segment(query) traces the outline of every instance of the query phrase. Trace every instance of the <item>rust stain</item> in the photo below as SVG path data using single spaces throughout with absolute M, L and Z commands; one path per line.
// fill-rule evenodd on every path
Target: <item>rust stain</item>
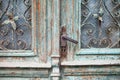
M 40 60 L 45 63 L 47 62 L 47 54 L 41 54 L 40 56 Z
M 14 57 L 12 58 L 15 62 L 17 60 L 24 61 L 26 59 L 22 57 Z
M 38 12 L 40 12 L 40 7 L 41 9 L 40 2 L 41 1 L 38 1 L 37 6 Z
M 66 0 L 66 4 L 65 11 L 67 12 L 69 8 L 67 0 Z
M 53 26 L 53 20 L 52 18 L 50 22 L 51 26 L 52 28 Z
M 78 40 L 80 36 L 79 35 L 79 30 L 75 31 L 77 32 L 77 40 Z
M 51 49 L 48 53 L 48 57 L 49 56 L 52 54 L 52 50 Z
M 35 79 L 31 79 L 34 80 L 42 80 L 39 78 L 33 78 Z
M 53 15 L 54 11 L 54 1 L 52 0 L 52 8 L 51 12 L 52 10 L 51 16 L 52 18 L 50 22 L 52 29 L 54 26 L 53 27 L 54 24 L 54 19 L 53 21 L 54 17 L 54 13 Z
M 39 44 L 41 40 L 41 32 L 40 31 L 41 25 L 41 19 L 40 15 L 42 14 L 41 11 L 41 5 L 40 0 L 37 2 L 38 16 L 37 14 L 38 19 L 37 17 L 38 22 L 37 20 L 38 24 L 38 25 L 39 27 L 40 26 L 40 27 L 37 28 L 36 32 L 37 30 L 37 37 L 40 37 L 38 38 L 37 38 L 39 42 L 37 43 L 38 47 L 39 48 L 40 48 L 40 45 Z M 41 52 L 40 49 L 38 49 L 38 52 Z M 35 52 L 37 50 L 35 47 Z M 39 35 L 38 36 L 38 34 L 39 34 Z
M 82 76 L 81 75 L 82 79 L 91 80 L 93 79 L 93 76 Z
M 34 4 L 34 9 L 36 9 L 36 0 L 33 0 L 33 2 L 35 5 Z
M 4 62 L 5 60 L 5 58 L 0 58 L 0 62 Z
M 12 75 L 13 75 L 17 74 L 14 72 L 9 73 Z
M 34 48 L 34 52 L 37 52 L 37 48 Z
M 75 68 L 77 69 L 73 68 L 72 69 L 70 68 L 66 68 L 65 71 L 70 72 L 88 72 L 88 69 L 83 67 L 79 68 Z

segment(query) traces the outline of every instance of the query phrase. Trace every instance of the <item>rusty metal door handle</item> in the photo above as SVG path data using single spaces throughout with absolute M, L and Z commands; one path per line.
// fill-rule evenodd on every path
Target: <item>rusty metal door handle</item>
M 75 44 L 78 44 L 78 41 L 73 39 L 69 37 L 65 34 L 64 34 L 62 35 L 61 36 L 61 47 L 60 45 L 61 49 L 61 53 L 67 53 L 67 41 L 69 41 Z
M 75 44 L 78 44 L 78 41 L 71 38 L 67 36 L 66 29 L 66 27 L 62 27 L 61 29 L 60 42 L 61 53 L 67 53 L 67 41 L 69 41 Z
M 70 41 L 71 42 L 75 44 L 78 44 L 78 41 L 71 38 L 65 35 L 63 35 L 60 37 L 64 40 Z
M 62 27 L 61 30 L 61 41 L 60 39 L 62 48 L 63 46 L 66 47 L 67 45 L 67 41 L 69 41 L 75 44 L 79 43 L 78 42 L 78 41 L 71 38 L 67 36 L 66 29 L 66 27 Z

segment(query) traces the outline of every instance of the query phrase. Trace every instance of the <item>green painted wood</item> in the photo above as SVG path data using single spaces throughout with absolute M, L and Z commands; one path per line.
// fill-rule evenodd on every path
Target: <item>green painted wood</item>
M 38 6 L 37 4 L 38 12 L 37 10 L 38 19 L 37 17 L 38 23 L 37 21 L 38 25 L 37 32 L 37 38 L 38 36 L 37 41 L 38 53 L 40 57 L 40 59 L 42 62 L 46 62 L 50 60 L 51 53 L 52 54 L 59 54 L 59 35 L 60 37 L 59 33 L 60 35 L 59 28 L 59 1 L 57 0 L 38 0 Z
M 0 80 L 31 80 L 33 78 L 15 78 L 8 77 L 4 78 L 0 78 Z
M 74 76 L 76 77 L 72 76 L 67 76 L 62 79 L 63 80 L 119 80 L 120 78 L 120 76 L 109 75 L 107 76 L 102 76 L 96 75 L 98 76 Z
M 59 40 L 60 36 L 60 11 L 59 13 L 60 9 L 60 0 L 52 0 L 52 13 L 53 11 L 52 15 L 53 19 L 52 21 L 53 25 L 51 26 L 52 28 L 52 54 L 58 54 L 59 56 L 59 46 L 60 38 Z
M 110 67 L 110 64 L 106 65 L 84 65 L 83 67 L 82 63 L 80 66 L 75 66 L 77 65 L 72 66 L 68 65 L 70 66 L 65 66 L 61 68 L 62 70 L 62 74 L 63 72 L 62 76 L 62 80 L 67 80 L 68 77 L 68 80 L 85 80 L 83 79 L 88 80 L 119 80 L 120 76 L 120 69 L 119 65 L 111 65 Z
M 47 44 L 48 46 L 46 38 L 47 38 L 46 34 L 47 36 L 46 27 L 47 29 L 46 24 L 46 15 L 47 17 L 46 12 L 46 0 L 38 0 L 37 3 L 37 10 L 38 8 L 37 15 L 37 21 L 38 19 L 37 23 L 38 25 L 37 32 L 36 36 L 37 34 L 37 40 L 38 54 L 40 56 L 40 60 L 44 62 L 46 62 L 47 52 Z
M 67 36 L 72 38 L 80 42 L 80 9 L 81 11 L 80 4 L 81 0 L 61 0 L 61 5 L 60 14 L 61 14 L 60 18 L 61 16 L 60 21 L 61 22 L 60 25 L 61 27 L 65 26 L 67 31 Z M 72 59 L 73 56 L 77 49 L 80 49 L 80 44 L 78 44 L 76 45 L 68 41 L 67 44 L 68 47 L 67 52 L 69 55 L 67 55 L 68 59 Z
M 52 19 L 53 21 L 52 17 L 53 19 L 52 14 L 52 0 L 46 0 L 46 5 L 47 3 L 46 7 L 47 9 L 46 14 L 47 16 L 46 20 L 47 24 L 46 23 L 47 30 L 46 28 L 47 40 L 47 49 L 46 47 L 48 55 L 51 55 L 52 53 L 52 24 L 53 26 L 52 21 L 53 23 Z M 48 58 L 48 60 L 49 60 L 49 59 Z
M 84 54 L 104 54 L 102 55 L 110 54 L 114 54 L 115 55 L 120 54 L 120 49 L 116 49 L 104 48 L 96 49 L 98 48 L 92 48 L 90 49 L 81 49 L 77 52 L 76 53 L 77 55 Z
M 40 63 L 32 61 L 33 62 L 24 62 L 26 61 L 22 62 L 17 62 L 19 61 L 15 62 L 0 62 L 0 68 L 19 68 L 17 69 L 22 68 L 27 68 L 25 69 L 34 68 L 40 68 L 44 69 L 44 68 L 48 69 L 51 68 L 51 64 L 49 63 Z
M 79 54 L 75 56 L 74 55 L 74 59 L 78 61 L 82 61 L 91 60 L 109 60 L 107 61 L 115 60 L 119 60 L 120 58 L 120 56 L 119 55 L 115 55 L 111 54 L 112 55 L 108 54 L 109 55 L 105 54 L 107 55 L 102 54 L 98 55 L 99 54 L 95 54 L 85 55 L 87 54 L 84 55 L 80 54 L 82 55 Z
M 1 51 L 0 58 L 0 80 L 46 80 L 50 79 L 49 77 L 51 73 L 52 66 L 51 65 L 51 60 L 50 58 L 52 54 L 56 54 L 59 55 L 59 38 L 60 34 L 59 29 L 60 31 L 59 26 L 60 22 L 59 21 L 60 16 L 59 12 L 60 4 L 59 0 L 32 0 L 32 22 L 33 20 L 32 29 L 32 48 L 34 49 L 30 50 L 26 50 L 22 51 L 18 50 L 14 51 L 11 50 L 7 51 Z
M 0 69 L 0 77 L 9 77 L 16 78 L 14 77 L 28 78 L 32 78 L 36 77 L 40 78 L 40 77 L 44 78 L 48 78 L 49 76 L 49 69 L 46 68 L 40 69 L 35 68 L 37 69 L 30 68 L 32 69 L 25 69 L 27 68 L 19 69 L 21 68 L 17 69 L 13 69 L 7 68 L 9 69 Z M 0 78 L 0 80 L 1 80 L 1 79 Z
M 0 55 L 1 57 L 5 56 L 3 57 L 7 56 L 6 57 L 14 56 L 18 56 L 21 57 L 19 56 L 26 57 L 24 56 L 28 57 L 32 56 L 30 57 L 35 56 L 37 55 L 32 51 L 30 50 L 24 50 L 22 51 L 2 51 L 1 50 Z
M 77 45 L 72 44 L 74 43 L 68 42 L 67 43 L 68 45 L 67 58 L 63 59 L 63 61 L 61 63 L 61 74 L 62 72 L 61 79 L 64 80 L 119 80 L 120 78 L 120 71 L 119 67 L 120 59 L 120 49 L 118 48 L 87 48 L 85 49 L 81 48 L 81 13 L 81 1 L 83 0 L 61 0 L 60 17 L 60 27 L 65 26 L 67 30 L 67 35 L 70 37 L 79 41 L 79 44 Z M 92 1 L 90 0 L 84 0 L 87 1 Z
M 120 66 L 120 60 L 78 60 L 80 61 L 75 60 L 73 61 L 65 61 L 60 64 L 63 66 L 72 66 L 70 67 L 75 66 L 73 67 L 80 66 L 112 66 L 110 65 L 114 66 L 112 65 L 119 66 Z
M 51 66 L 51 60 L 49 59 L 47 62 L 47 58 L 50 58 L 51 53 L 52 55 L 52 40 L 53 36 L 52 35 L 52 31 L 54 31 L 54 27 L 55 28 L 59 27 L 57 22 L 52 15 L 56 14 L 55 15 L 55 17 L 58 13 L 58 12 L 56 13 L 52 11 L 56 5 L 53 0 L 47 2 L 47 0 L 32 0 L 32 23 L 33 21 L 32 28 L 32 50 L 16 50 L 0 51 L 0 80 L 48 80 L 49 78 Z M 54 21 L 56 22 L 54 26 L 51 26 L 51 22 L 55 22 Z M 55 49 L 59 49 L 59 42 L 57 45 L 57 48 L 55 45 Z M 57 29 L 57 35 L 59 38 L 59 29 Z M 60 39 L 54 39 L 58 42 L 59 40 Z M 48 7 L 48 4 L 52 4 L 50 5 Z M 58 51 L 57 55 L 59 53 Z M 54 40 L 53 43 L 55 42 Z M 53 5 L 54 3 L 54 7 Z M 55 38 L 55 34 L 54 37 Z
M 13 77 L 15 78 L 8 77 L 2 78 L 4 77 L 0 77 L 0 80 L 48 80 L 48 78 L 19 78 Z
M 115 65 L 111 66 L 96 66 L 92 65 L 94 66 L 78 66 L 80 67 L 76 66 L 78 67 L 73 66 L 69 67 L 71 66 L 68 67 L 66 66 L 62 68 L 64 73 L 62 77 L 62 80 L 85 80 L 83 79 L 88 80 L 119 80 L 120 76 L 120 71 L 119 73 L 120 67 L 118 66 L 113 66 Z M 67 78 L 69 79 L 66 79 Z
M 83 53 L 83 55 L 92 54 L 90 55 L 95 54 L 93 55 L 100 54 L 98 55 L 103 54 L 103 55 L 106 54 L 114 54 L 112 55 L 116 54 L 116 55 L 120 54 L 120 49 L 110 48 L 105 48 L 107 49 L 101 48 L 91 48 L 85 49 L 81 48 L 80 50 L 81 40 L 80 41 L 81 37 L 81 23 L 80 25 L 81 21 L 81 0 L 73 0 L 75 1 L 71 0 L 61 0 L 61 9 L 60 13 L 61 11 L 61 17 L 60 15 L 61 19 L 61 27 L 64 26 L 66 26 L 67 31 L 67 35 L 72 38 L 75 39 L 77 39 L 79 41 L 78 45 L 74 45 L 73 43 L 69 42 L 67 42 L 68 46 L 68 52 L 66 52 L 70 55 L 68 55 L 68 59 L 72 58 L 71 57 L 73 58 L 73 56 L 70 56 L 74 54 L 80 55 L 78 54 L 82 55 Z
M 33 38 L 32 37 L 34 43 L 35 42 L 32 46 L 34 49 L 30 51 L 14 51 L 16 52 L 11 51 L 5 52 L 0 54 L 0 62 L 4 63 L 4 65 L 2 64 L 0 68 L 0 80 L 50 80 L 50 77 L 52 68 L 51 57 L 55 57 L 53 61 L 55 61 L 52 63 L 59 63 L 56 59 L 61 58 L 59 51 L 59 49 L 60 43 L 59 45 L 60 38 L 59 40 L 60 34 L 60 29 L 62 26 L 66 26 L 68 36 L 79 41 L 80 43 L 81 27 L 80 28 L 81 24 L 80 25 L 81 19 L 81 0 L 33 0 L 36 5 L 33 6 L 34 11 L 32 15 L 34 16 L 34 23 L 32 27 L 33 29 L 33 35 L 31 36 L 37 36 Z M 120 50 L 118 49 L 108 49 L 110 48 L 102 49 L 97 49 L 93 48 L 89 49 L 80 49 L 80 44 L 76 45 L 70 42 L 68 42 L 68 55 L 66 60 L 66 64 L 60 66 L 61 72 L 61 79 L 59 80 L 119 80 L 120 78 L 120 68 L 116 61 L 120 61 Z M 112 64 L 108 64 L 107 62 L 99 64 L 99 60 L 107 60 L 111 60 Z M 84 64 L 87 59 L 88 61 L 93 63 Z M 75 64 L 73 60 L 77 60 L 78 64 L 74 65 Z M 57 77 L 58 77 L 57 73 L 52 75 Z M 59 69 L 55 69 L 53 73 L 60 71 L 55 71 Z M 58 56 L 51 56 L 51 54 L 56 55 Z M 58 64 L 56 68 L 60 68 Z M 46 62 L 50 63 L 48 66 Z M 113 59 L 115 63 L 112 62 Z M 34 64 L 37 62 L 39 64 Z M 35 11 L 34 7 L 35 8 L 37 9 Z M 10 57 L 10 56 L 14 56 L 15 57 Z M 69 63 L 69 62 L 73 62 L 73 63 Z M 97 63 L 98 65 L 94 64 Z M 3 56 L 8 56 L 6 57 Z M 94 61 L 91 60 L 96 60 Z M 83 61 L 84 63 L 81 62 Z M 37 78 L 34 77 L 39 77 Z

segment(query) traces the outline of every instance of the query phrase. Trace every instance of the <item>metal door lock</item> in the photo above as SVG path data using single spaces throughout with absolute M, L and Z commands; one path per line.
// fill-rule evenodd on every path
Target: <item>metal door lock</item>
M 66 52 L 67 50 L 67 41 L 69 41 L 75 44 L 78 44 L 78 41 L 71 38 L 67 36 L 66 29 L 65 27 L 62 27 L 61 31 L 61 35 L 60 40 L 61 38 L 60 42 L 61 52 Z

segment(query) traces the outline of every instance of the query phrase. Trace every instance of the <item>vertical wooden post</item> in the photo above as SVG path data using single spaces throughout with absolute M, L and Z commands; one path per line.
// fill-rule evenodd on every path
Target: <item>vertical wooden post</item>
M 51 56 L 52 58 L 52 67 L 51 80 L 60 80 L 60 58 L 59 60 L 60 56 L 58 55 L 53 55 Z
M 60 44 L 59 40 L 60 41 L 59 37 L 60 35 L 60 31 L 59 33 L 60 29 L 59 31 L 60 25 L 60 13 L 59 15 L 60 9 L 60 0 L 52 0 L 52 57 L 51 55 L 52 63 L 52 69 L 51 76 L 51 80 L 60 80 L 60 68 L 59 70 L 60 64 L 59 66 L 60 59 L 59 61 L 60 56 L 59 53 L 60 55 L 59 50 L 59 42 Z

